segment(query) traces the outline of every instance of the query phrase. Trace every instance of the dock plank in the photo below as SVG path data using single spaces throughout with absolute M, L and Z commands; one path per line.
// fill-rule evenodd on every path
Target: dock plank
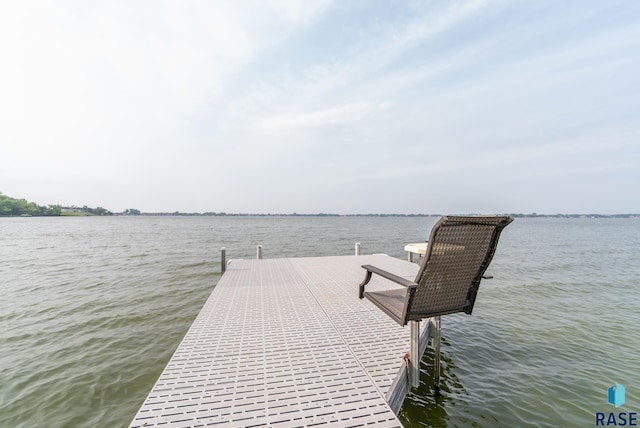
M 368 301 L 358 299 L 358 284 L 365 276 L 361 264 L 374 264 L 413 280 L 418 265 L 382 255 L 373 255 L 232 261 L 132 422 L 131 427 L 169 426 L 174 427 L 220 426 L 230 427 L 267 426 L 290 427 L 317 426 L 401 426 L 387 400 L 393 395 L 395 403 L 405 394 L 403 381 L 403 357 L 410 347 L 409 328 L 400 327 Z M 372 290 L 396 287 L 382 278 L 374 278 L 367 287 Z

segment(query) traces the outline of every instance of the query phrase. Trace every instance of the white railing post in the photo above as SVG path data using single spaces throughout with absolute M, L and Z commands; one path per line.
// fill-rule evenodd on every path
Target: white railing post
M 437 316 L 433 318 L 435 326 L 433 339 L 434 357 L 434 390 L 436 395 L 439 395 L 440 391 L 440 353 L 441 331 L 441 316 Z
M 257 245 L 257 259 L 262 259 L 263 253 L 262 249 L 262 245 Z
M 413 320 L 409 322 L 410 324 L 410 332 L 411 336 L 410 351 L 410 365 L 409 369 L 410 387 L 413 388 L 417 388 L 419 385 L 420 375 L 419 371 L 420 357 L 420 348 L 419 344 L 420 330 L 420 321 L 415 321 Z
M 355 256 L 360 256 L 361 252 L 361 244 L 359 243 L 355 243 Z

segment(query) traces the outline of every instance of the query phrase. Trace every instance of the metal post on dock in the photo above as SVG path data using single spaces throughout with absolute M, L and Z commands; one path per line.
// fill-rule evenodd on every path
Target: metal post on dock
M 261 259 L 263 258 L 262 255 L 263 251 L 262 253 L 262 245 L 257 245 L 257 259 Z
M 435 395 L 440 395 L 440 360 L 441 324 L 441 320 L 440 316 L 435 316 L 433 320 L 435 326 L 433 338 L 434 358 L 434 389 Z
M 224 274 L 226 270 L 226 249 L 225 247 L 221 247 L 221 273 Z
M 411 343 L 410 344 L 410 365 L 409 370 L 410 388 L 416 388 L 419 386 L 420 372 L 419 374 L 420 354 L 419 338 L 420 336 L 420 321 L 415 321 L 413 320 L 409 322 L 410 324 Z
M 360 256 L 361 252 L 361 244 L 359 243 L 355 243 L 355 256 Z

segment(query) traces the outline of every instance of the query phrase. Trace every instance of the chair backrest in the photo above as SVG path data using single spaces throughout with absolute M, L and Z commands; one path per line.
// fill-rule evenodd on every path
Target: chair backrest
M 415 281 L 418 285 L 408 303 L 406 313 L 406 321 L 459 312 L 471 314 L 481 280 L 494 255 L 501 231 L 514 219 L 508 216 L 445 216 L 436 223 L 431 232 L 425 256 Z

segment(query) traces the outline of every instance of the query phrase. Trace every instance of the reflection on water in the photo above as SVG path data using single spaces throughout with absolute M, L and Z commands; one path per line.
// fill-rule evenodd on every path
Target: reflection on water
M 420 364 L 420 386 L 413 389 L 407 396 L 398 418 L 406 426 L 419 426 L 442 427 L 448 426 L 448 419 L 447 408 L 452 405 L 454 401 L 452 397 L 459 396 L 465 392 L 456 375 L 454 363 L 446 349 L 450 346 L 446 338 L 441 337 L 440 395 L 435 395 L 433 377 L 434 379 L 434 356 L 432 347 L 428 347 Z

